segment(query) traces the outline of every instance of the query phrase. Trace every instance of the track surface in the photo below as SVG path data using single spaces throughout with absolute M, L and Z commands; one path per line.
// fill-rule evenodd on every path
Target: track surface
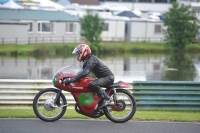
M 200 123 L 196 123 L 176 122 L 164 122 L 142 121 L 129 121 L 125 123 L 121 123 L 119 124 L 106 120 L 100 120 L 86 119 L 88 120 L 80 119 L 62 119 L 55 122 L 44 122 L 38 119 L 0 119 L 0 133 L 200 133 Z

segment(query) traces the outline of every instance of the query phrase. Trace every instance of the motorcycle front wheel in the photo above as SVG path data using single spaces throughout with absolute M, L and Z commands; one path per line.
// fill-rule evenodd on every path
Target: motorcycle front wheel
M 52 122 L 57 120 L 61 118 L 64 114 L 66 110 L 66 106 L 67 102 L 65 97 L 61 92 L 60 99 L 60 105 L 56 105 L 54 101 L 55 101 L 56 96 L 59 91 L 58 89 L 52 88 L 46 88 L 37 93 L 33 101 L 33 108 L 34 112 L 38 118 L 39 118 L 44 121 L 48 122 Z
M 105 116 L 110 120 L 116 123 L 123 123 L 131 119 L 134 115 L 136 111 L 136 101 L 132 94 L 128 91 L 123 89 L 116 89 L 116 95 L 117 101 L 117 105 L 114 105 L 114 102 L 111 102 L 111 105 L 106 106 L 104 109 Z M 109 95 L 112 97 L 115 95 L 112 93 Z

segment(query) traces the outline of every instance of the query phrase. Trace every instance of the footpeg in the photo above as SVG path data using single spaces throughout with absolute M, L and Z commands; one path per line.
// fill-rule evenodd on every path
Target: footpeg
M 54 108 L 62 108 L 69 105 L 70 104 L 68 104 L 61 106 L 59 106 L 55 105 L 57 106 L 53 105 Z

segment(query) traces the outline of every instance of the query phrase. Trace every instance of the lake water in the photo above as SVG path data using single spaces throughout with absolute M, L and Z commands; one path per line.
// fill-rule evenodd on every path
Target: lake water
M 106 65 L 110 68 L 115 75 L 115 81 L 121 80 L 128 81 L 126 82 L 138 81 L 155 80 L 159 81 L 163 80 L 168 81 L 200 81 L 200 56 L 194 55 L 180 56 L 162 55 L 156 56 L 151 54 L 147 56 L 139 56 L 133 55 L 129 57 L 107 57 L 101 58 Z M 80 63 L 74 58 L 47 58 L 43 59 L 29 58 L 17 58 L 13 57 L 13 58 L 0 57 L 0 79 L 51 79 L 58 70 L 63 67 L 69 65 L 74 65 L 80 67 L 83 65 Z

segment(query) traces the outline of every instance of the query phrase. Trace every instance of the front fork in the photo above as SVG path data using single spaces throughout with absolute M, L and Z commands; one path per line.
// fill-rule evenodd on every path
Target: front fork
M 60 89 L 59 89 L 55 99 L 54 102 L 54 104 L 58 105 L 59 107 L 60 105 L 60 98 L 62 90 Z

